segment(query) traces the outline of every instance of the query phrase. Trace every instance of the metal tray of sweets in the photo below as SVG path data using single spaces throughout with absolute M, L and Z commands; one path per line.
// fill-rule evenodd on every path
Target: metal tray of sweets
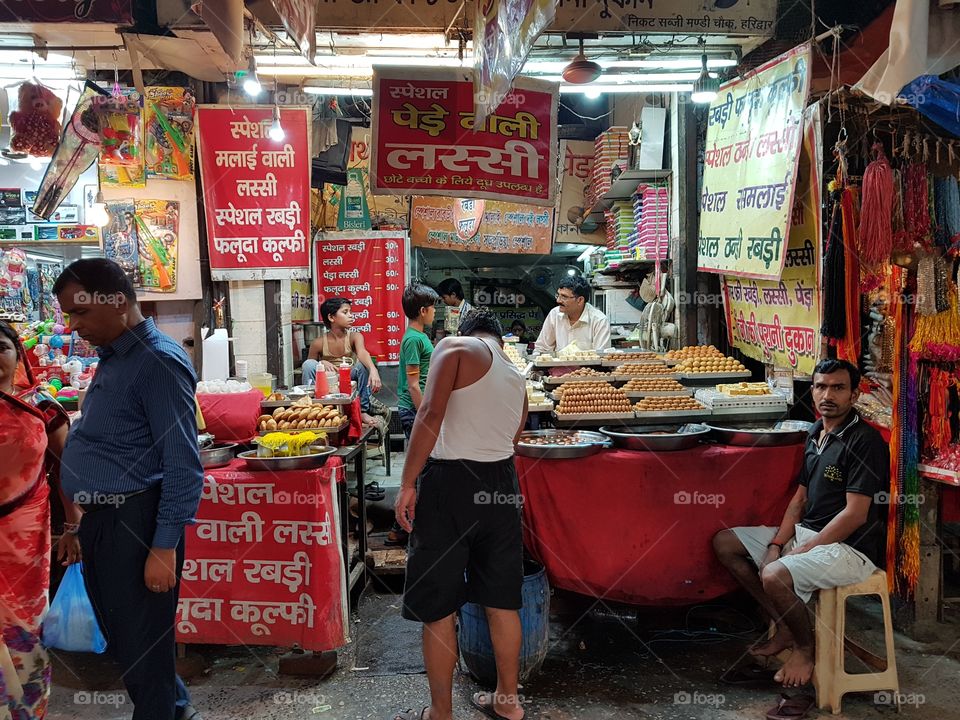
M 329 446 L 319 448 L 310 448 L 311 452 L 306 455 L 291 457 L 257 457 L 258 450 L 253 450 L 242 452 L 237 456 L 244 460 L 249 469 L 256 471 L 276 471 L 310 469 L 322 467 L 330 456 L 336 452 L 336 448 Z
M 527 431 L 521 434 L 516 450 L 517 454 L 522 456 L 545 459 L 567 459 L 585 457 L 595 454 L 610 444 L 609 438 L 599 433 L 579 430 L 554 430 Z M 539 439 L 558 439 L 560 438 L 572 438 L 578 441 L 574 444 L 532 444 L 524 440 Z

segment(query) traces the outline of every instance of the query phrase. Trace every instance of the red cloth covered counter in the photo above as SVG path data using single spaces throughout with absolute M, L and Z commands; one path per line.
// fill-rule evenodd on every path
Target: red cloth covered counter
M 242 393 L 198 393 L 197 398 L 206 426 L 206 431 L 214 436 L 217 443 L 249 443 L 257 434 L 257 421 L 261 413 L 261 404 L 264 399 L 263 393 L 256 389 Z
M 343 476 L 341 459 L 331 457 L 323 468 L 302 471 L 250 472 L 239 458 L 227 467 L 207 471 L 196 523 L 187 529 L 186 550 L 176 628 L 178 642 L 235 645 L 299 646 L 307 650 L 324 651 L 344 646 L 348 635 L 344 567 L 338 534 L 339 518 L 335 484 Z
M 804 446 L 798 445 L 776 448 L 705 446 L 686 451 L 655 453 L 609 450 L 587 458 L 570 460 L 540 460 L 519 456 L 515 457 L 524 501 L 525 546 L 545 565 L 552 586 L 591 596 L 640 605 L 691 603 L 715 598 L 735 589 L 735 583 L 712 554 L 711 537 L 721 529 L 742 525 L 778 525 L 795 488 Z

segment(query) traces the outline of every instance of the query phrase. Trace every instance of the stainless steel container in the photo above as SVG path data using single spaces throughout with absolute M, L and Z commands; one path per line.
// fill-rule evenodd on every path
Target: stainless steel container
M 715 439 L 722 443 L 730 445 L 752 447 L 772 447 L 798 444 L 806 442 L 811 424 L 797 421 L 785 421 L 778 423 L 739 423 L 728 425 L 709 425 Z
M 202 465 L 204 469 L 223 467 L 229 464 L 234 459 L 237 444 L 223 444 L 206 447 L 200 450 L 200 457 Z
M 658 425 L 629 428 L 614 428 L 609 426 L 600 428 L 600 432 L 611 439 L 616 447 L 632 450 L 653 452 L 664 451 L 678 451 L 692 448 L 708 437 L 711 431 L 707 426 L 695 424 L 687 425 Z

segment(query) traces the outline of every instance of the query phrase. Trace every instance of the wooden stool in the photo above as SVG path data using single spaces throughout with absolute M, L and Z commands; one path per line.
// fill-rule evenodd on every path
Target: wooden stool
M 840 714 L 842 696 L 847 692 L 892 691 L 896 707 L 900 709 L 899 691 L 890 603 L 885 572 L 877 569 L 865 582 L 819 591 L 816 612 L 816 639 L 814 681 L 819 709 L 831 709 L 833 714 Z M 846 601 L 850 597 L 860 595 L 878 595 L 881 601 L 884 626 L 886 661 L 845 638 Z M 878 672 L 850 674 L 844 670 L 845 646 Z

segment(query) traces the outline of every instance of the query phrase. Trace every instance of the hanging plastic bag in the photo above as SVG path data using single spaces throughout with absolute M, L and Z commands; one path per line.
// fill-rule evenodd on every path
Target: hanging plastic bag
M 44 622 L 42 635 L 44 644 L 49 647 L 66 651 L 103 653 L 106 649 L 107 644 L 98 624 L 84 584 L 81 563 L 75 563 L 68 566 Z

